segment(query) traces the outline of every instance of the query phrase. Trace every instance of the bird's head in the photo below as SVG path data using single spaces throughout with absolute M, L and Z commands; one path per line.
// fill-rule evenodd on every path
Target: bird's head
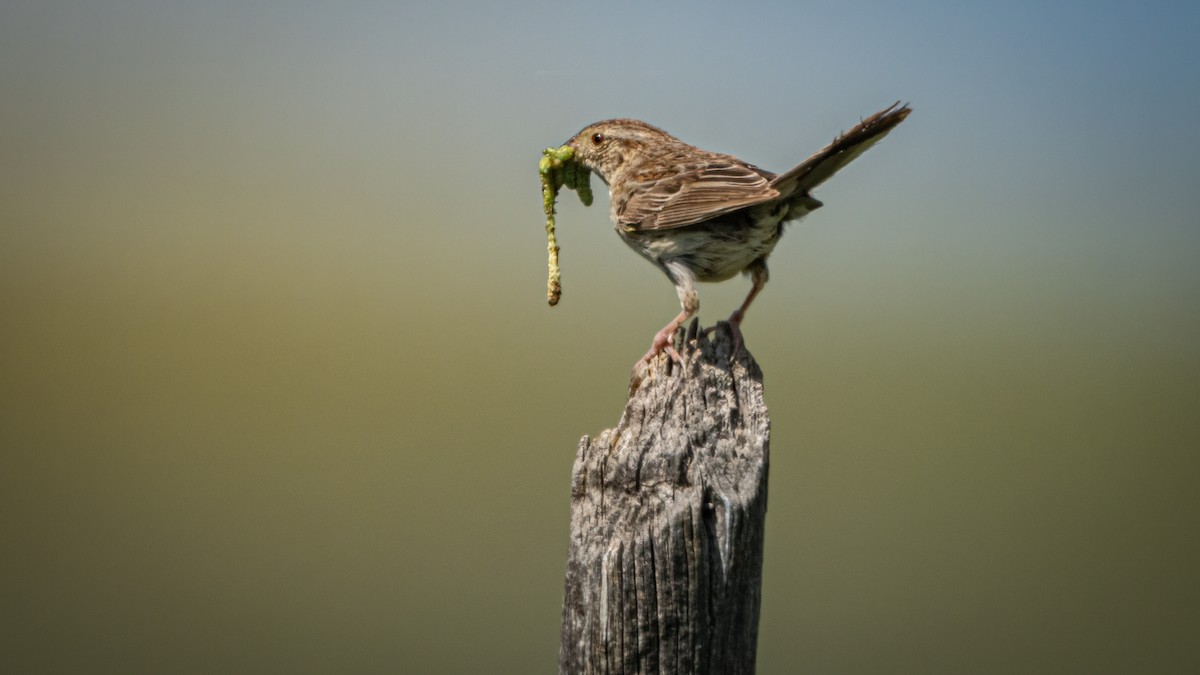
M 587 126 L 567 142 L 575 151 L 574 160 L 598 174 L 607 185 L 617 173 L 632 166 L 645 157 L 652 148 L 675 144 L 679 141 L 659 128 L 634 119 L 614 119 L 598 122 Z

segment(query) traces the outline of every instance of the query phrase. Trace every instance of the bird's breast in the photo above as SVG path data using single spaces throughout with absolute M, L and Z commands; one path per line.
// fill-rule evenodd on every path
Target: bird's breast
M 617 232 L 630 247 L 660 267 L 667 261 L 679 261 L 692 270 L 699 281 L 716 282 L 731 278 L 744 270 L 753 262 L 770 254 L 780 238 L 787 207 L 784 203 L 772 203 L 727 214 L 712 220 L 687 226 L 660 230 L 642 230 L 617 227 Z

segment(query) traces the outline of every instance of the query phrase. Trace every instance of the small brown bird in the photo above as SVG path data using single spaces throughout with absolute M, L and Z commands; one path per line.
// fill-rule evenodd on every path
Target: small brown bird
M 912 109 L 896 104 L 870 116 L 792 170 L 778 175 L 746 163 L 730 155 L 708 152 L 687 144 L 654 126 L 632 119 L 605 120 L 586 127 L 566 143 L 575 149 L 575 160 L 599 175 L 610 190 L 610 215 L 618 234 L 629 246 L 663 270 L 675 285 L 683 311 L 656 334 L 643 361 L 648 361 L 665 350 L 678 361 L 679 357 L 669 343 L 677 328 L 700 308 L 695 282 L 721 282 L 741 272 L 751 275 L 752 287 L 744 302 L 729 318 L 737 346 L 741 345 L 740 325 L 747 309 L 768 280 L 766 260 L 778 242 L 785 222 L 795 220 L 822 206 L 810 191 L 868 149 L 908 116 Z

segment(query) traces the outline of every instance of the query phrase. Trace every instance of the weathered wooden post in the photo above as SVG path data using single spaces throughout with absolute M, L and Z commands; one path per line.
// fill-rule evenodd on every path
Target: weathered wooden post
M 753 673 L 761 595 L 761 576 L 768 475 L 769 417 L 763 399 L 762 372 L 744 347 L 731 361 L 733 340 L 724 323 L 709 337 L 698 335 L 693 322 L 682 351 L 684 363 L 649 375 L 631 394 L 617 428 L 581 440 L 573 470 L 570 543 L 565 586 L 559 668 L 561 674 L 597 673 L 696 674 Z

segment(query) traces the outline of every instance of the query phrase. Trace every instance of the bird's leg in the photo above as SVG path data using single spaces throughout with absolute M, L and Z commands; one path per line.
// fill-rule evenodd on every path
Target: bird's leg
M 698 295 L 695 288 L 695 276 L 692 270 L 680 262 L 673 261 L 662 264 L 665 270 L 675 284 L 683 311 L 654 336 L 650 350 L 642 357 L 641 362 L 648 362 L 659 354 L 665 351 L 675 362 L 682 363 L 682 359 L 672 343 L 674 335 L 680 325 L 696 313 L 699 306 Z
M 761 291 L 769 278 L 768 269 L 764 258 L 760 258 L 751 264 L 749 270 L 752 282 L 751 289 L 741 306 L 731 314 L 728 321 L 732 330 L 734 346 L 732 354 L 736 356 L 743 346 L 742 335 L 740 325 L 750 304 Z

